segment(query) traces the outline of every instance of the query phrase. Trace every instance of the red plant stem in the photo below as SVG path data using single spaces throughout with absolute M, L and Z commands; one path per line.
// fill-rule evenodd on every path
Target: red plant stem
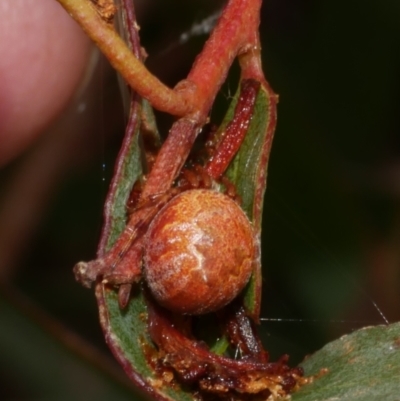
M 218 23 L 194 65 L 186 80 L 182 82 L 173 90 L 164 85 L 146 69 L 144 65 L 135 57 L 111 25 L 102 19 L 91 2 L 83 0 L 57 0 L 81 26 L 106 56 L 114 68 L 121 74 L 131 87 L 150 102 L 153 107 L 177 116 L 192 115 L 199 122 L 205 119 L 216 95 L 225 78 L 234 58 L 238 55 L 254 50 L 259 22 L 259 15 L 261 0 L 230 0 L 227 5 Z
M 254 43 L 248 44 L 247 39 L 255 40 L 259 37 L 256 33 L 259 23 L 259 12 L 261 4 L 261 0 L 231 0 L 225 8 L 219 21 L 201 53 L 196 60 L 186 80 L 181 82 L 177 87 L 182 90 L 186 88 L 195 86 L 199 97 L 197 111 L 190 116 L 191 118 L 175 123 L 158 155 L 142 194 L 143 199 L 149 196 L 166 191 L 172 184 L 177 174 L 187 158 L 196 137 L 208 114 L 215 97 L 219 90 L 236 55 L 241 52 L 246 53 L 247 49 L 254 51 Z
M 248 51 L 238 56 L 240 66 L 241 70 L 242 79 L 247 79 L 251 78 L 266 84 L 266 82 L 263 71 L 261 61 L 261 53 L 260 55 L 261 49 L 257 38 L 256 39 L 257 41 L 253 47 Z
M 199 111 L 207 115 L 216 95 L 225 79 L 229 69 L 235 57 L 239 54 L 244 54 L 249 51 L 253 51 L 260 21 L 259 16 L 261 4 L 261 0 L 233 0 L 229 1 L 203 50 L 196 60 L 187 78 L 188 81 L 195 84 L 197 88 L 196 93 L 200 100 L 202 98 L 202 105 L 199 100 Z
M 132 0 L 120 0 L 122 9 L 123 21 L 122 25 L 126 27 L 124 31 L 126 37 L 125 39 L 128 45 L 131 49 L 134 54 L 138 59 L 142 60 L 142 50 L 141 46 L 138 32 L 140 28 L 136 22 L 136 15 L 133 2 Z
M 156 108 L 174 115 L 180 116 L 185 115 L 191 111 L 195 103 L 192 98 L 195 95 L 190 91 L 183 92 L 179 91 L 174 91 L 163 84 L 153 75 L 148 71 L 144 65 L 132 52 L 117 33 L 112 25 L 103 20 L 96 10 L 95 6 L 90 0 L 57 0 L 66 10 L 79 24 L 90 38 L 92 39 L 107 58 L 111 64 L 122 76 L 131 87 L 143 97 L 149 100 L 152 105 Z
M 212 178 L 217 179 L 223 174 L 239 149 L 245 137 L 250 124 L 253 113 L 254 106 L 260 85 L 261 84 L 257 81 L 249 79 L 242 81 L 241 90 L 233 118 L 226 128 L 222 138 L 215 152 L 207 164 L 205 169 Z

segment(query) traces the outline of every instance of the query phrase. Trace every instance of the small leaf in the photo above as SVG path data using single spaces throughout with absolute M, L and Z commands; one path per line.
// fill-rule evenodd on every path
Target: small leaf
M 259 88 L 253 110 L 251 122 L 245 138 L 239 150 L 225 174 L 234 185 L 242 200 L 242 207 L 253 224 L 258 239 L 260 239 L 262 212 L 266 182 L 268 164 L 276 122 L 276 108 L 277 98 L 268 85 L 264 82 Z M 254 319 L 258 320 L 259 316 L 261 299 L 261 269 L 260 260 L 256 260 L 252 276 L 244 294 L 244 303 L 247 310 Z M 221 125 L 221 129 L 225 128 L 233 116 L 239 94 L 238 90 Z
M 237 154 L 228 169 L 226 175 L 235 186 L 237 193 L 241 196 L 242 202 L 242 207 L 257 229 L 261 224 L 261 213 L 255 211 L 262 206 L 262 200 L 256 198 L 256 192 L 260 191 L 264 193 L 266 186 L 266 179 L 267 164 L 263 158 L 268 158 L 272 143 L 273 131 L 270 126 L 271 122 L 271 114 L 275 113 L 275 102 L 265 87 L 260 86 L 253 110 L 251 122 L 245 138 Z M 230 109 L 226 118 L 232 118 L 232 109 L 235 104 L 231 104 Z M 261 202 L 259 206 L 255 202 Z
M 304 361 L 302 365 L 305 371 L 306 376 L 314 375 L 326 368 L 328 372 L 315 380 L 312 384 L 306 385 L 296 393 L 292 395 L 292 401 L 375 401 L 379 400 L 396 401 L 400 400 L 400 322 L 391 325 L 370 327 L 364 328 L 330 343 Z

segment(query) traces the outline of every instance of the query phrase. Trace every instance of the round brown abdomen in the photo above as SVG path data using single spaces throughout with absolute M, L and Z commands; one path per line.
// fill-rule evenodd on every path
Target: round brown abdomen
M 144 273 L 149 287 L 153 295 L 161 305 L 175 312 L 190 314 L 202 314 L 218 310 L 234 299 L 246 285 L 251 274 L 254 251 L 253 231 L 250 223 L 243 211 L 232 199 L 225 195 L 211 190 L 197 189 L 184 192 L 173 198 L 154 218 L 146 235 L 144 262 Z

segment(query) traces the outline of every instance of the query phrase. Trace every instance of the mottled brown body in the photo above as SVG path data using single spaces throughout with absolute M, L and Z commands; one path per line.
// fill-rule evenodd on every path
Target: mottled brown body
M 253 230 L 249 221 L 240 207 L 228 196 L 212 190 L 198 189 L 183 192 L 171 200 L 158 214 L 153 220 L 146 235 L 146 244 L 144 260 L 144 272 L 147 283 L 153 295 L 161 305 L 175 312 L 190 314 L 202 314 L 217 310 L 228 304 L 237 296 L 247 283 L 252 271 L 252 263 L 255 251 Z

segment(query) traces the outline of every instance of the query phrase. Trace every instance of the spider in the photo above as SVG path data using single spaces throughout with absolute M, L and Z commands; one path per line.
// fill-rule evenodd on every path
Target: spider
M 171 133 L 160 150 L 155 162 L 140 194 L 124 231 L 110 251 L 100 258 L 90 262 L 79 262 L 74 268 L 76 279 L 87 287 L 100 278 L 105 283 L 119 287 L 119 303 L 122 309 L 128 303 L 132 285 L 140 281 L 143 274 L 154 297 L 163 306 L 175 312 L 190 314 L 203 314 L 220 309 L 236 298 L 247 283 L 253 269 L 253 259 L 258 258 L 253 230 L 251 224 L 238 204 L 238 197 L 232 184 L 222 175 L 239 148 L 248 129 L 259 84 L 253 80 L 244 80 L 234 117 L 221 136 L 212 140 L 212 155 L 204 166 L 196 165 L 191 169 L 182 169 L 180 158 L 168 158 L 168 166 L 164 168 L 165 154 L 179 153 L 179 149 L 171 149 Z M 177 185 L 167 187 L 169 173 Z M 217 186 L 225 186 L 226 194 L 217 192 Z M 191 121 L 179 120 L 176 124 L 191 125 Z M 148 188 L 154 186 L 156 181 L 159 189 L 153 191 Z M 190 144 L 186 144 L 184 151 L 190 151 Z

